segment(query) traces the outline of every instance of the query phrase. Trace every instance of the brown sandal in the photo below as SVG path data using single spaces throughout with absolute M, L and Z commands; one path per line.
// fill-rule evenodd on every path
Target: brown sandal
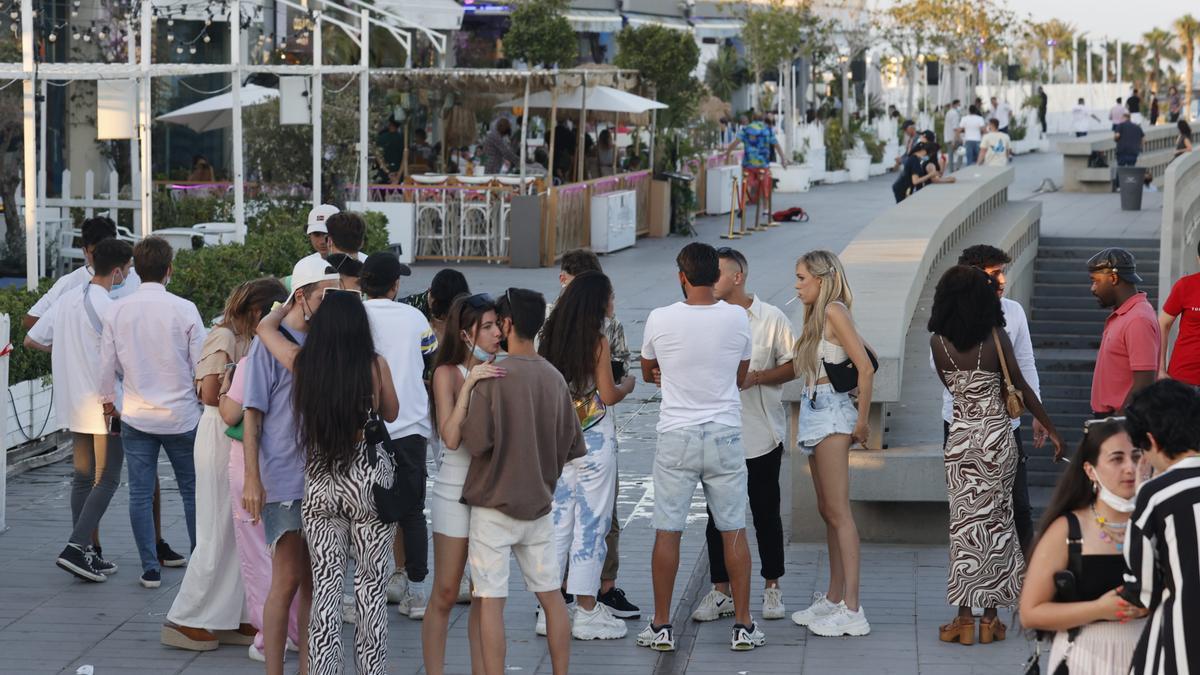
M 994 641 L 1003 641 L 1006 636 L 1006 627 L 997 616 L 989 620 L 985 618 L 979 620 L 979 642 L 982 644 L 988 644 Z
M 944 642 L 957 642 L 962 645 L 970 645 L 974 643 L 975 639 L 975 620 L 971 617 L 956 616 L 954 620 L 949 624 L 943 625 L 939 628 L 939 639 Z

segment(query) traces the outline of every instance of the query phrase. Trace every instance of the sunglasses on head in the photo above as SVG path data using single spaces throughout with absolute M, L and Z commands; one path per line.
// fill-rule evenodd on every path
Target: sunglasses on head
M 1086 420 L 1083 425 L 1084 431 L 1086 434 L 1093 425 L 1110 423 L 1111 422 L 1124 422 L 1127 418 L 1124 416 L 1110 416 L 1102 418 Z
M 330 287 L 323 289 L 322 298 L 323 300 L 332 295 L 344 294 L 347 296 L 361 300 L 362 296 L 361 292 L 355 290 Z

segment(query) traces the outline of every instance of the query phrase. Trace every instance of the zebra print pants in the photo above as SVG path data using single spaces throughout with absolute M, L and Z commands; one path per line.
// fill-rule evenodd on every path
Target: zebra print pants
M 358 618 L 355 628 L 356 670 L 361 675 L 373 675 L 386 673 L 387 646 L 387 623 L 385 586 L 393 568 L 392 553 L 394 527 L 378 520 L 371 491 L 371 473 L 366 452 L 362 450 L 346 472 L 330 472 L 311 467 L 307 471 L 302 513 L 312 563 L 313 591 L 308 637 L 311 675 L 339 675 L 344 670 L 341 640 L 343 583 L 348 564 L 347 555 L 349 546 L 353 546 L 356 569 L 354 577 L 355 604 Z

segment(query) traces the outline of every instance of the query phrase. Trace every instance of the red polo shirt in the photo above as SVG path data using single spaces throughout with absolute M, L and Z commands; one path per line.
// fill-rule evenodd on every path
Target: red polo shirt
M 1168 368 L 1168 374 L 1173 378 L 1194 386 L 1200 386 L 1200 274 L 1193 274 L 1181 278 L 1176 282 L 1162 308 L 1164 312 L 1179 319 L 1177 335 Z
M 1157 371 L 1160 342 L 1160 332 L 1155 311 L 1148 301 L 1145 292 L 1139 292 L 1120 305 L 1106 320 L 1094 372 L 1091 393 L 1091 408 L 1094 413 L 1108 414 L 1122 408 L 1133 384 L 1133 372 L 1138 371 Z

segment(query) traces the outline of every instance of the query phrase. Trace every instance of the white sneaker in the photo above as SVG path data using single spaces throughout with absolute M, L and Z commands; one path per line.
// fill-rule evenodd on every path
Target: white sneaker
M 865 616 L 865 610 L 861 607 L 856 611 L 852 611 L 843 605 L 840 605 L 837 612 L 821 618 L 809 624 L 808 627 L 814 634 L 825 637 L 856 636 L 864 636 L 870 632 L 870 626 Z
M 666 624 L 655 629 L 653 623 L 648 623 L 647 627 L 642 630 L 636 637 L 636 645 L 643 647 L 648 647 L 656 651 L 675 651 L 676 646 L 673 632 L 673 628 L 670 624 Z
M 422 620 L 426 612 L 427 598 L 423 588 L 423 584 L 419 584 L 410 582 L 398 604 L 398 613 L 402 616 L 406 616 L 411 619 L 416 620 Z
M 814 602 L 807 608 L 793 613 L 792 618 L 793 622 L 801 626 L 809 626 L 815 621 L 819 619 L 832 614 L 842 607 L 844 607 L 844 603 L 835 604 L 827 600 L 824 593 L 817 592 L 813 594 Z
M 342 603 L 342 617 L 344 623 L 356 624 L 357 620 L 357 613 L 354 598 L 354 596 L 349 594 L 343 594 Z
M 786 610 L 783 600 L 783 596 L 781 588 L 777 587 L 764 588 L 764 599 L 762 609 L 762 618 L 768 620 L 774 620 L 784 618 Z
M 578 606 L 574 613 L 572 624 L 572 635 L 576 640 L 613 639 L 620 639 L 626 636 L 627 628 L 624 622 L 612 616 L 604 604 L 598 602 L 591 612 Z
M 758 628 L 756 623 L 752 621 L 748 628 L 742 624 L 735 624 L 732 631 L 731 650 L 736 651 L 747 651 L 752 650 L 757 647 L 765 645 L 766 641 L 765 634 Z
M 544 611 L 539 603 L 536 608 L 535 634 L 543 637 L 547 636 L 547 630 L 546 619 Z
M 470 568 L 468 567 L 464 569 L 463 575 L 460 581 L 460 585 L 458 595 L 456 602 L 459 604 L 469 604 L 472 599 L 471 587 Z
M 405 569 L 397 569 L 391 576 L 385 587 L 388 604 L 399 604 L 406 593 L 409 583 Z
M 702 622 L 713 621 L 725 616 L 731 616 L 735 613 L 733 599 L 727 595 L 714 588 L 701 601 L 698 607 L 692 614 L 692 620 Z
M 289 637 L 286 641 L 286 651 L 295 652 L 299 652 L 299 646 Z
M 248 658 L 257 662 L 266 663 L 265 655 L 253 644 L 248 645 Z

